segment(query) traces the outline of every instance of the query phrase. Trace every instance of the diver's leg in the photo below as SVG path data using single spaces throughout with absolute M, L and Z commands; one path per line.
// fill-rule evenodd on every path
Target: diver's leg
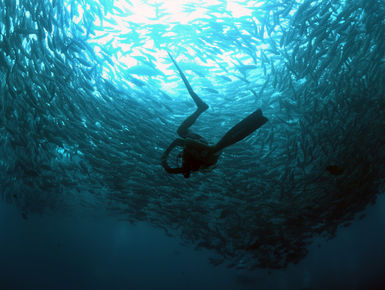
M 225 148 L 243 139 L 249 135 L 268 121 L 268 119 L 262 115 L 261 109 L 259 109 L 254 112 L 248 116 L 229 130 L 213 148 L 213 151 L 216 152 L 220 151 Z
M 194 92 L 192 88 L 184 74 L 170 53 L 167 51 L 170 57 L 177 69 L 188 91 L 190 95 L 199 109 L 204 109 L 204 110 L 208 109 L 208 105 Z
M 179 127 L 177 131 L 177 133 L 180 137 L 185 138 L 186 138 L 189 133 L 189 127 L 190 127 L 194 124 L 197 119 L 207 108 L 202 108 L 204 107 L 199 108 L 198 106 L 197 110 L 186 119 L 185 120 Z

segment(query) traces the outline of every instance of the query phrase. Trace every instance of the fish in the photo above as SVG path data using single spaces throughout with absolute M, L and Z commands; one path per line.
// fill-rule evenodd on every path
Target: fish
M 383 5 L 377 0 L 342 1 L 338 0 L 273 1 L 238 3 L 250 14 L 237 17 L 226 0 L 211 4 L 185 3 L 180 7 L 192 17 L 196 11 L 206 13 L 188 22 L 169 23 L 172 17 L 161 2 L 149 4 L 155 15 L 150 21 L 137 23 L 133 20 L 134 2 L 123 8 L 110 0 L 90 0 L 80 14 L 78 1 L 0 1 L 0 44 L 0 195 L 27 215 L 62 210 L 63 200 L 69 209 L 94 209 L 103 204 L 107 213 L 132 222 L 145 221 L 214 255 L 213 264 L 237 268 L 285 268 L 303 259 L 313 238 L 319 236 L 332 237 L 340 225 L 346 225 L 377 196 L 383 183 L 384 161 L 381 152 L 385 139 L 383 132 L 385 75 Z M 169 62 L 163 57 L 165 48 L 182 59 L 181 68 L 190 72 L 191 81 L 199 85 L 206 94 L 201 97 L 214 109 L 202 116 L 193 128 L 214 143 L 230 128 L 238 113 L 261 107 L 272 118 L 253 137 L 223 153 L 219 169 L 205 175 L 196 175 L 191 183 L 165 175 L 159 162 L 160 156 L 189 112 L 183 112 L 184 97 L 177 94 L 179 85 L 169 74 Z M 133 66 L 118 55 L 137 61 Z M 179 152 L 172 152 L 176 160 Z
M 225 81 L 228 82 L 232 82 L 232 79 L 224 75 L 220 75 L 219 77 Z
M 210 93 L 215 94 L 219 94 L 219 93 L 216 89 L 205 87 L 203 87 L 202 90 L 203 90 Z
M 147 76 L 151 77 L 160 76 L 164 76 L 164 73 L 157 69 L 153 67 L 146 65 L 137 65 L 131 67 L 126 70 L 127 73 L 134 74 L 140 76 Z M 113 61 L 112 64 L 113 66 Z

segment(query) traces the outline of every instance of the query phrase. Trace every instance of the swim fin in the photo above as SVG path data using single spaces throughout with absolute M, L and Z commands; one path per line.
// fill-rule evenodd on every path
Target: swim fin
M 213 148 L 214 152 L 220 151 L 229 146 L 234 144 L 239 141 L 245 138 L 266 123 L 268 120 L 262 113 L 261 109 L 257 109 L 257 110 L 248 116 L 237 124 L 227 132 Z
M 178 71 L 188 91 L 190 95 L 193 99 L 195 103 L 200 110 L 204 111 L 208 109 L 208 105 L 194 92 L 190 84 L 185 76 L 183 72 L 180 68 L 177 63 L 172 56 L 168 50 L 167 52 L 168 54 Z

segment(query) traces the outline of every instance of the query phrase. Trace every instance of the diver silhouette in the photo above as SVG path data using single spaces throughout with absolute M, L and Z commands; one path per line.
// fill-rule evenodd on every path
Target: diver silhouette
M 209 107 L 193 90 L 182 71 L 172 56 L 168 51 L 169 56 L 176 67 L 189 93 L 197 107 L 196 111 L 185 120 L 178 128 L 177 133 L 181 138 L 178 138 L 172 142 L 163 154 L 161 159 L 162 165 L 167 172 L 171 174 L 183 174 L 187 179 L 193 171 L 208 171 L 214 168 L 223 149 L 243 139 L 252 133 L 266 123 L 268 119 L 262 115 L 261 109 L 258 109 L 252 113 L 233 127 L 222 137 L 218 143 L 212 146 L 201 136 L 190 131 L 189 129 L 201 114 L 209 108 Z M 170 153 L 175 147 L 180 147 L 184 150 L 177 156 L 182 158 L 182 167 L 171 168 L 167 162 L 168 157 Z

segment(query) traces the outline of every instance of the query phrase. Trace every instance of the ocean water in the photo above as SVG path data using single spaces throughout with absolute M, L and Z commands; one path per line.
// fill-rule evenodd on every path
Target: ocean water
M 344 1 L 340 0 L 314 1 L 156 1 L 0 0 L 0 261 L 0 289 L 384 289 L 384 230 L 385 118 L 385 2 L 380 0 Z M 196 109 L 168 53 L 172 55 L 195 91 L 210 106 L 191 128 L 213 145 L 235 124 L 259 108 L 268 119 L 267 123 L 244 139 L 224 150 L 215 169 L 210 172 L 193 172 L 188 179 L 179 174 L 168 174 L 161 165 L 161 156 L 176 136 L 177 127 Z M 177 166 L 178 150 L 170 153 L 169 164 Z

